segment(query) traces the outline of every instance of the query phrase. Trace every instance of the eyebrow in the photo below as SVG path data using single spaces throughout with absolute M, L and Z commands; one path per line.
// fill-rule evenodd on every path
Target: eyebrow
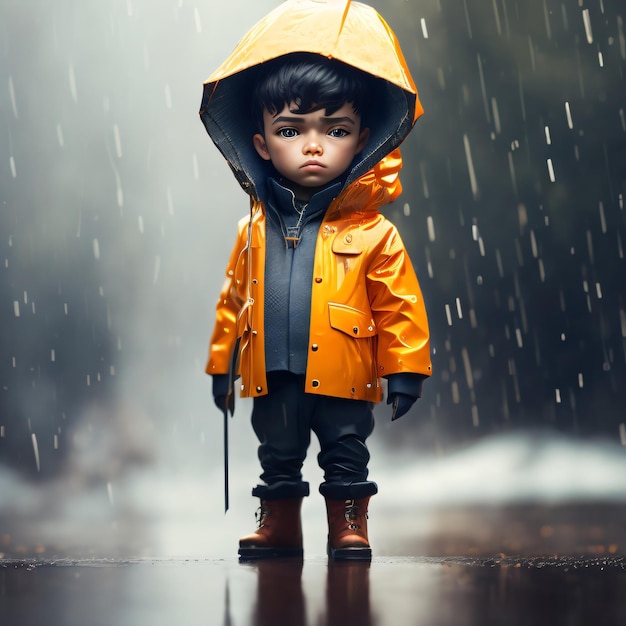
M 322 120 L 327 123 L 335 124 L 342 123 L 349 123 L 356 126 L 356 122 L 350 117 L 345 116 L 343 117 L 323 117 Z M 272 121 L 272 125 L 280 123 L 299 123 L 303 122 L 303 117 L 297 117 L 281 116 Z

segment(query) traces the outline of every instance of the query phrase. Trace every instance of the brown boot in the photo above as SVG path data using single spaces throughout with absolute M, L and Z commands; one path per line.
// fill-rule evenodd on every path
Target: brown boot
M 260 507 L 256 515 L 258 524 L 257 530 L 252 534 L 240 539 L 238 553 L 242 559 L 252 559 L 282 557 L 303 557 L 303 545 L 300 513 L 303 498 L 294 498 L 279 500 L 261 500 Z
M 370 496 L 356 500 L 352 499 L 344 500 L 334 500 L 326 499 L 329 531 L 327 551 L 330 558 L 334 560 L 371 560 L 371 550 L 368 539 L 367 520 L 367 512 Z

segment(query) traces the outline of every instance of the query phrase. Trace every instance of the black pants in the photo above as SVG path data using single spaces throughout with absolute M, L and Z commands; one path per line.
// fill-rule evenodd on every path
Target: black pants
M 268 376 L 268 394 L 253 399 L 252 425 L 260 443 L 258 453 L 263 472 L 260 477 L 264 484 L 254 487 L 252 495 L 268 500 L 308 496 L 309 484 L 303 481 L 301 472 L 313 431 L 321 444 L 318 462 L 324 473 L 324 480 L 319 489 L 322 495 L 331 499 L 355 499 L 376 494 L 377 484 L 367 480 L 370 455 L 365 442 L 374 429 L 372 405 L 368 402 L 304 393 L 304 377 L 285 372 L 270 372 Z

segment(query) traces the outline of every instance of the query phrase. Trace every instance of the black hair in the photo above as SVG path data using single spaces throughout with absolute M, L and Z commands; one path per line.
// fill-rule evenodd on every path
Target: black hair
M 286 105 L 295 105 L 291 112 L 302 114 L 324 109 L 327 116 L 331 115 L 347 103 L 351 103 L 356 113 L 360 115 L 364 127 L 367 115 L 368 101 L 374 91 L 368 88 L 371 79 L 365 73 L 339 61 L 311 53 L 294 53 L 270 61 L 262 65 L 253 91 L 252 108 L 252 116 L 258 130 L 263 133 L 263 111 L 266 110 L 273 115 L 277 113 Z

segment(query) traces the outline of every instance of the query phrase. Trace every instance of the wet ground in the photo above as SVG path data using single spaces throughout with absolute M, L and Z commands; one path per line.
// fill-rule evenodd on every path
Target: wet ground
M 70 626 L 127 625 L 286 625 L 361 625 L 490 625 L 600 625 L 624 624 L 626 613 L 626 575 L 624 558 L 570 558 L 492 559 L 395 557 L 374 559 L 371 563 L 329 563 L 326 559 L 284 560 L 241 564 L 234 560 L 171 559 L 109 560 L 4 560 L 0 565 L 0 624 L 24 626 L 46 624 Z
M 529 625 L 608 626 L 626 623 L 626 528 L 624 507 L 591 503 L 584 506 L 526 506 L 499 508 L 449 507 L 430 512 L 429 531 L 411 540 L 398 536 L 398 542 L 376 531 L 375 556 L 371 563 L 331 563 L 318 551 L 308 549 L 304 561 L 284 560 L 240 564 L 231 545 L 221 546 L 224 556 L 162 557 L 143 556 L 138 558 L 81 556 L 79 546 L 66 547 L 69 557 L 50 545 L 17 546 L 4 536 L 4 558 L 0 559 L 0 625 L 27 626 L 45 624 L 60 626 L 228 625 L 343 626 L 404 626 Z

